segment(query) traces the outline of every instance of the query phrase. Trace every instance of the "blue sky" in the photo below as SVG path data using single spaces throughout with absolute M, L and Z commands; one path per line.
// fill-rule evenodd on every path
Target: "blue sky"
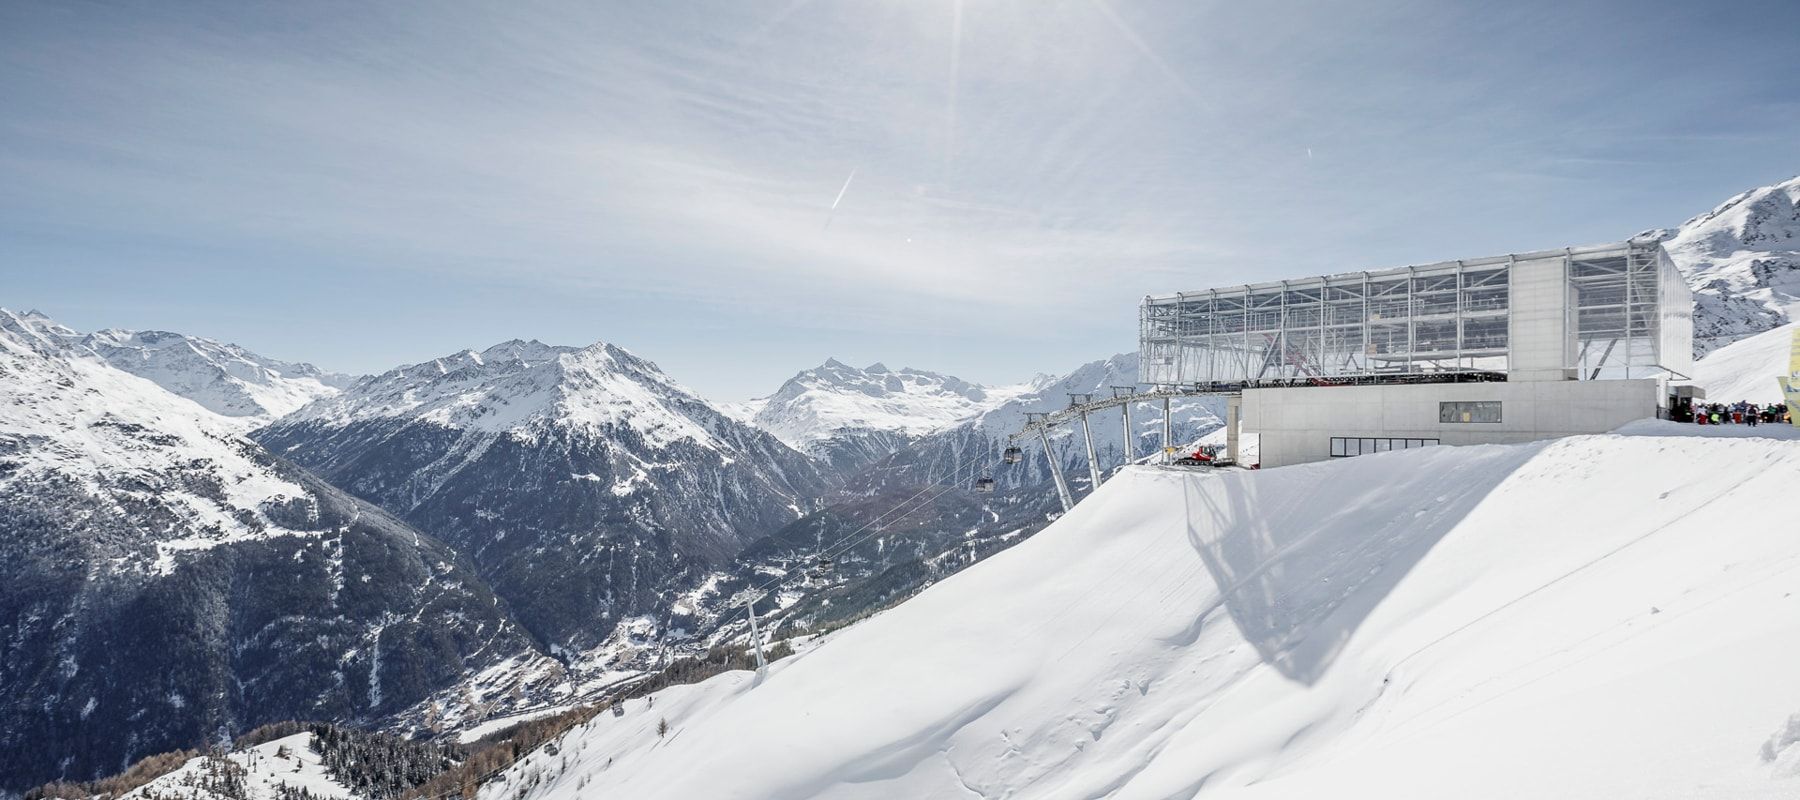
M 655 360 L 684 383 L 721 400 L 761 394 L 826 357 L 940 370 L 983 382 L 1011 382 L 1135 347 L 1135 305 L 1143 294 L 1604 241 L 1683 221 L 1740 191 L 1800 173 L 1800 88 L 1792 57 L 1800 3 L 1364 2 L 1159 2 L 1127 0 L 944 0 L 490 3 L 14 3 L 0 4 L 0 307 L 40 309 L 77 328 L 164 328 L 233 341 L 269 355 L 364 373 L 516 337 L 575 344 L 607 339 Z

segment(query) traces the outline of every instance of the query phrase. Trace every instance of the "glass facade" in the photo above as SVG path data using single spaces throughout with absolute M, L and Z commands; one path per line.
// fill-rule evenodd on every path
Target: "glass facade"
M 1564 318 L 1547 336 L 1561 330 L 1568 344 L 1561 369 L 1574 370 L 1578 379 L 1641 378 L 1671 373 L 1683 378 L 1691 373 L 1692 301 L 1687 286 L 1658 242 L 1643 240 L 1604 246 L 1303 279 L 1146 298 L 1140 313 L 1140 381 L 1154 385 L 1272 381 L 1507 372 L 1514 335 L 1514 271 L 1529 259 L 1552 289 L 1526 294 L 1550 305 L 1548 319 Z M 1546 309 L 1533 308 L 1540 325 Z M 1566 281 L 1566 293 L 1553 289 Z
M 1568 276 L 1573 296 L 1577 352 L 1574 365 L 1581 380 L 1655 377 L 1666 370 L 1684 378 L 1692 374 L 1692 295 L 1665 250 L 1637 246 L 1573 257 Z

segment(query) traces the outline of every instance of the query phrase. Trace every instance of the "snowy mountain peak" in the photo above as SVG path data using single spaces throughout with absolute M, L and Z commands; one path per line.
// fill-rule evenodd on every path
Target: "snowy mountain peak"
M 597 432 L 607 429 L 633 429 L 654 447 L 686 439 L 709 447 L 718 445 L 712 433 L 726 418 L 649 362 L 605 341 L 581 348 L 547 344 L 534 340 L 511 340 L 478 351 L 466 350 L 428 362 L 400 367 L 360 381 L 341 395 L 320 401 L 296 412 L 292 420 L 340 427 L 373 419 L 415 419 L 449 428 L 531 437 L 541 425 Z
M 48 315 L 36 309 L 32 309 L 20 315 L 11 315 L 22 326 L 29 327 L 44 333 L 59 335 L 76 335 L 74 330 L 58 323 Z M 0 309 L 0 313 L 8 313 L 4 309 Z
M 893 370 L 878 362 L 859 370 L 833 358 L 818 367 L 795 374 L 770 397 L 750 402 L 754 423 L 796 448 L 820 456 L 826 443 L 849 436 L 880 434 L 886 436 L 918 436 L 956 424 L 1017 395 L 1024 387 L 987 387 L 942 374 L 908 368 Z
M 1686 276 L 1696 296 L 1695 334 L 1697 354 L 1702 355 L 1737 340 L 1793 321 L 1800 310 L 1800 176 L 1783 182 L 1743 192 L 1675 229 L 1648 232 L 1663 240 L 1671 256 Z
M 513 339 L 488 348 L 479 354 L 479 360 L 485 362 L 510 362 L 528 365 L 543 363 L 554 360 L 559 356 L 576 349 L 570 347 L 549 345 L 535 339 L 529 340 Z M 603 342 L 592 347 L 606 347 Z
M 310 364 L 280 361 L 262 356 L 238 346 L 206 338 L 165 331 L 135 331 L 110 328 L 84 335 L 35 310 L 20 315 L 0 309 L 0 325 L 55 347 L 67 347 L 90 352 L 115 367 L 147 379 L 219 415 L 238 418 L 249 424 L 264 422 L 292 411 L 319 397 L 331 395 L 352 381 L 352 376 L 326 372 Z

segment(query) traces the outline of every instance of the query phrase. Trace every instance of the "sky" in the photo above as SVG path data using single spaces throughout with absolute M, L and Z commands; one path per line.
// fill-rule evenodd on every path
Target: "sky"
M 1212 2 L 1205 0 L 693 0 L 681 2 L 10 2 L 0 3 L 0 307 L 40 310 L 75 328 L 169 329 L 237 343 L 268 356 L 369 373 L 514 338 L 624 345 L 715 400 L 760 396 L 825 358 L 936 370 L 991 384 L 1018 381 L 1135 348 L 1137 302 L 1147 294 L 1609 241 L 1682 222 L 1738 192 L 1800 174 L 1800 88 L 1792 59 L 1800 2 Z

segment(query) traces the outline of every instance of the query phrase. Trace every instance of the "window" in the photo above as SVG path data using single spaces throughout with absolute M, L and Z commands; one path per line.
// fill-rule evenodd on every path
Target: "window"
M 1440 403 L 1440 423 L 1498 423 L 1502 421 L 1501 406 L 1500 401 L 1449 401 Z
M 1351 437 L 1330 437 L 1331 449 L 1330 453 L 1332 457 L 1348 457 L 1396 450 L 1435 446 L 1440 443 L 1440 439 L 1430 438 Z

